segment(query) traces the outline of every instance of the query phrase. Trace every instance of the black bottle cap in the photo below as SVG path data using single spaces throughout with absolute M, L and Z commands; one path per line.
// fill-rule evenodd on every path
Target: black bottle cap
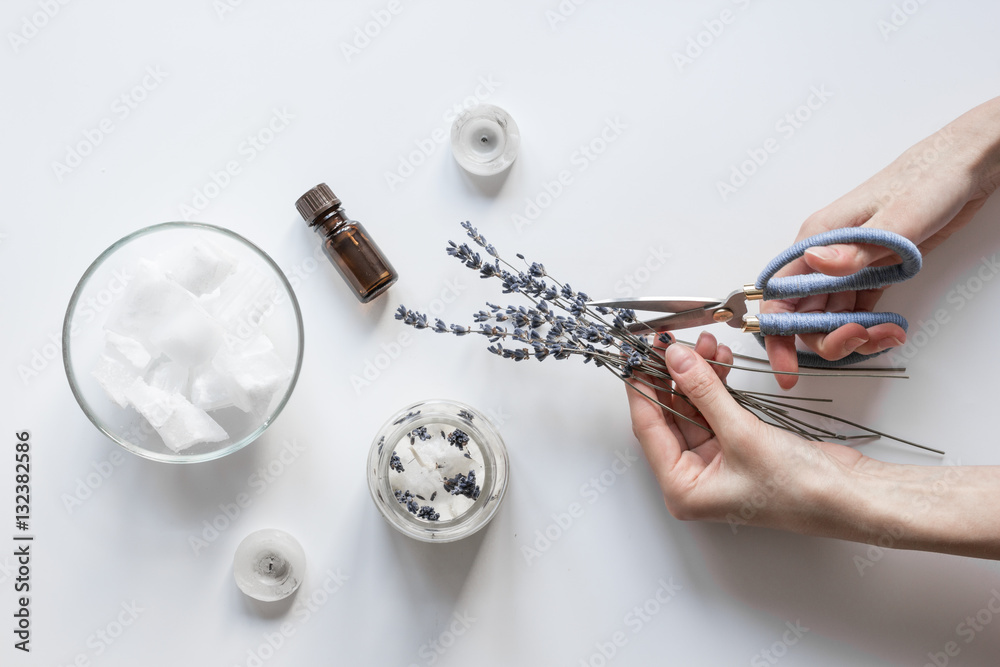
M 310 224 L 314 222 L 316 217 L 321 213 L 331 208 L 338 208 L 342 205 L 341 201 L 331 190 L 325 183 L 321 183 L 308 191 L 297 200 L 295 205 L 301 216 Z

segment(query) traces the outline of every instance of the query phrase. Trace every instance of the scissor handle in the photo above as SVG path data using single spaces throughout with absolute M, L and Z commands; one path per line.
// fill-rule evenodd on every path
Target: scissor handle
M 796 298 L 819 294 L 880 288 L 907 280 L 920 271 L 922 264 L 921 254 L 915 245 L 906 238 L 892 232 L 875 228 L 853 227 L 832 230 L 805 239 L 788 248 L 769 263 L 756 281 L 756 288 L 763 290 L 763 300 Z M 866 267 L 849 276 L 838 277 L 817 273 L 802 274 L 775 278 L 774 274 L 790 262 L 800 257 L 811 247 L 845 243 L 859 243 L 882 246 L 891 250 L 902 258 L 902 263 L 888 266 Z
M 911 241 L 895 233 L 875 228 L 856 227 L 833 230 L 810 237 L 791 246 L 768 264 L 757 280 L 756 287 L 763 290 L 763 300 L 795 298 L 819 294 L 880 288 L 907 280 L 918 273 L 922 265 L 921 253 Z M 775 273 L 790 262 L 802 256 L 808 248 L 841 243 L 860 243 L 883 246 L 893 251 L 902 258 L 902 262 L 891 266 L 867 267 L 849 276 L 837 277 L 816 273 L 773 278 Z M 909 323 L 897 313 L 843 312 L 839 313 L 761 313 L 758 317 L 760 329 L 757 339 L 763 345 L 763 336 L 788 336 L 806 333 L 828 333 L 848 323 L 857 323 L 866 328 L 885 323 L 893 323 L 907 331 Z M 835 361 L 827 360 L 814 353 L 798 351 L 800 365 L 815 367 L 836 367 L 849 365 L 873 358 L 886 351 L 868 355 L 854 353 Z
M 857 323 L 866 328 L 885 323 L 895 324 L 907 331 L 908 323 L 901 315 L 889 312 L 842 312 L 840 313 L 761 313 L 758 317 L 760 334 L 755 334 L 762 346 L 764 342 L 763 336 L 788 336 L 805 333 L 828 333 L 848 323 Z M 863 355 L 855 352 L 839 360 L 827 360 L 812 352 L 798 351 L 799 365 L 814 367 L 837 367 L 849 365 L 873 358 L 885 352 L 885 350 L 869 355 Z

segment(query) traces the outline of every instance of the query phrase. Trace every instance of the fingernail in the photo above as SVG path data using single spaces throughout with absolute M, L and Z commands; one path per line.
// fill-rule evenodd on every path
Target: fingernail
M 900 346 L 904 343 L 895 337 L 887 337 L 882 339 L 878 343 L 878 350 L 880 351 L 894 347 Z
M 865 339 L 860 337 L 852 337 L 845 342 L 844 348 L 849 352 L 851 352 L 867 342 L 869 342 Z
M 822 246 L 818 246 L 807 249 L 806 253 L 818 259 L 828 261 L 835 259 L 839 255 L 836 251 L 828 247 Z
M 712 336 L 706 331 L 702 331 L 699 335 L 697 343 L 698 342 L 699 343 L 706 338 Z
M 694 352 L 682 345 L 671 345 L 667 349 L 665 354 L 669 367 L 673 370 L 679 373 L 683 373 L 692 368 L 696 361 Z

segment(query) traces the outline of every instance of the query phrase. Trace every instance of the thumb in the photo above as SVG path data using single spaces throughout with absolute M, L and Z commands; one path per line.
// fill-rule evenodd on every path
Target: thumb
M 740 422 L 747 417 L 747 412 L 737 404 L 717 375 L 706 361 L 690 349 L 682 345 L 670 345 L 666 351 L 665 356 L 669 371 L 677 387 L 694 405 L 702 414 L 715 432 L 721 432 Z
M 893 255 L 891 250 L 879 246 L 864 244 L 834 244 L 826 246 L 818 246 L 807 249 L 803 257 L 808 266 L 815 271 L 832 276 L 845 276 L 850 275 L 882 259 Z

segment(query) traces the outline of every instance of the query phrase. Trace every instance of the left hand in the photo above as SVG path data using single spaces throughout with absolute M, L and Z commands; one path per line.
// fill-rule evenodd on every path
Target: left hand
M 802 501 L 820 490 L 836 491 L 837 481 L 846 478 L 851 469 L 869 460 L 854 449 L 837 444 L 807 441 L 781 429 L 766 424 L 735 402 L 723 383 L 730 369 L 707 364 L 705 358 L 732 364 L 733 353 L 708 333 L 702 333 L 693 352 L 679 344 L 669 345 L 664 356 L 675 385 L 690 401 L 661 390 L 655 398 L 677 411 L 712 428 L 713 434 L 677 417 L 640 395 L 634 387 L 648 393 L 653 390 L 638 382 L 627 390 L 633 430 L 661 487 L 665 502 L 672 515 L 680 519 L 730 520 L 803 532 L 816 520 L 817 505 Z M 749 503 L 754 508 L 749 517 L 744 509 Z

